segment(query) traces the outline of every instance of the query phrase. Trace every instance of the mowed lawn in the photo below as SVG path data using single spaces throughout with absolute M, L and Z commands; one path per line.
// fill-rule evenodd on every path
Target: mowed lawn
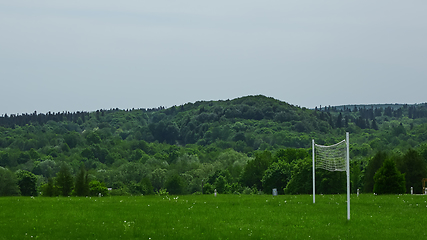
M 40 197 L 0 197 L 0 239 L 170 239 L 382 239 L 427 239 L 427 196 L 419 195 L 393 195 L 375 196 L 371 194 L 362 194 L 358 197 L 352 194 L 351 201 L 351 220 L 347 222 L 346 207 L 346 195 L 316 195 L 316 204 L 312 204 L 312 195 L 283 195 L 274 197 L 270 195 L 206 195 L 162 196 L 101 197 L 84 198 L 78 197 L 58 197 L 54 198 Z

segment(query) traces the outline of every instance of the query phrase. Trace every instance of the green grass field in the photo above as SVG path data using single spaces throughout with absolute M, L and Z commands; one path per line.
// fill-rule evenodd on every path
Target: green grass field
M 169 196 L 149 196 L 88 198 L 70 197 L 66 198 L 26 197 L 0 197 L 0 239 L 163 239 L 383 239 L 427 239 L 427 196 L 417 195 L 396 195 L 378 196 L 363 194 L 358 197 L 351 195 L 351 220 L 347 221 L 345 195 L 317 195 L 316 204 L 312 204 L 312 195 L 283 195 L 274 197 L 269 195 L 204 195 Z

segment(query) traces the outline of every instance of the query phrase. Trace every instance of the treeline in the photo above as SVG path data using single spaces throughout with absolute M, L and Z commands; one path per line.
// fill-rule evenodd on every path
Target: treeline
M 215 189 L 226 192 L 244 192 L 271 191 L 270 179 L 278 178 L 276 170 L 287 173 L 278 189 L 282 193 L 303 193 L 299 187 L 294 191 L 292 186 L 305 186 L 302 179 L 311 177 L 304 169 L 312 165 L 307 159 L 311 145 L 311 138 L 321 145 L 330 145 L 342 140 L 346 132 L 350 132 L 350 152 L 353 165 L 357 163 L 360 171 L 356 186 L 364 190 L 365 171 L 373 156 L 380 151 L 385 152 L 390 156 L 404 156 L 411 148 L 420 153 L 427 140 L 427 117 L 422 117 L 425 105 L 373 107 L 325 107 L 312 110 L 298 107 L 264 96 L 249 96 L 225 101 L 203 101 L 165 108 L 120 110 L 114 109 L 91 112 L 31 114 L 4 116 L 0 118 L 0 166 L 14 173 L 22 169 L 33 174 L 37 177 L 37 192 L 44 192 L 41 186 L 55 180 L 63 164 L 67 166 L 74 181 L 83 164 L 90 180 L 98 181 L 113 189 L 113 194 L 145 194 L 151 183 L 154 192 L 176 189 L 183 193 L 209 192 Z M 319 191 L 338 191 L 342 186 L 332 187 L 343 174 L 321 172 L 324 185 L 318 187 Z M 251 166 L 264 172 L 245 174 Z M 298 152 L 298 157 L 282 157 L 293 151 Z M 393 157 L 399 170 L 405 173 L 398 163 Z M 255 177 L 259 180 L 251 182 Z
M 71 173 L 68 165 L 63 163 L 61 169 L 56 173 L 56 177 L 48 177 L 46 183 L 40 184 L 41 176 L 25 170 L 19 170 L 14 173 L 8 169 L 0 167 L 0 178 L 1 182 L 0 187 L 0 196 L 36 196 L 41 195 L 49 197 L 58 196 L 108 196 L 108 188 L 106 188 L 104 184 L 94 179 L 90 180 L 90 179 L 83 165 L 74 178 Z
M 86 119 L 91 113 L 83 111 L 71 112 L 59 112 L 55 113 L 49 112 L 45 114 L 43 113 L 38 113 L 35 111 L 30 114 L 26 113 L 20 114 L 11 114 L 10 117 L 7 113 L 1 116 L 0 117 L 0 126 L 6 127 L 23 126 L 30 124 L 35 125 L 41 125 L 45 124 L 49 121 L 59 122 L 66 121 L 72 122 L 80 124 L 84 123 Z M 110 113 L 120 111 L 117 107 L 116 109 L 102 110 L 104 109 L 98 110 L 95 113 L 98 119 L 106 113 Z M 137 109 L 125 110 L 126 112 L 138 110 L 146 112 L 152 112 L 166 109 L 163 107 L 157 107 L 159 108 L 145 109 L 146 108 Z
M 249 157 L 231 150 L 219 154 L 215 163 L 201 163 L 196 155 L 185 154 L 180 156 L 173 162 L 160 162 L 153 159 L 125 163 L 116 168 L 87 171 L 84 164 L 73 174 L 72 164 L 47 160 L 42 161 L 31 172 L 26 170 L 18 170 L 14 173 L 6 168 L 0 167 L 0 196 L 14 195 L 33 196 L 41 195 L 46 196 L 95 196 L 120 195 L 181 194 L 212 194 L 215 190 L 222 194 L 270 194 L 273 188 L 277 189 L 279 194 L 312 194 L 312 174 L 311 151 L 306 149 L 280 149 L 276 152 L 264 151 L 255 152 L 253 157 Z M 378 152 L 364 164 L 363 161 L 352 161 L 351 166 L 351 189 L 354 193 L 359 188 L 362 192 L 389 193 L 410 193 L 412 187 L 415 193 L 422 193 L 422 185 L 421 181 L 427 174 L 427 144 L 416 150 L 410 149 L 404 154 L 394 154 L 390 155 L 384 152 Z M 333 194 L 346 192 L 346 177 L 345 172 L 332 172 L 316 169 L 316 193 Z M 106 186 L 111 187 L 110 192 Z

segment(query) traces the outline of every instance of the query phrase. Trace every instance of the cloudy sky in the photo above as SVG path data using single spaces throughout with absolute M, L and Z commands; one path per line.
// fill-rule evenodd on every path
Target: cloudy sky
M 295 105 L 313 108 L 320 105 L 331 105 L 377 103 L 427 103 L 427 1 L 363 0 L 352 1 L 332 0 L 325 1 L 311 0 L 286 1 L 282 0 L 220 0 L 214 1 L 184 0 L 180 1 L 164 0 L 153 1 L 135 0 L 116 1 L 108 0 L 80 0 L 68 1 L 46 0 L 33 1 L 13 0 L 0 0 L 0 114 L 58 111 L 93 111 L 99 109 L 168 107 L 201 100 L 224 100 L 249 95 L 263 94 Z

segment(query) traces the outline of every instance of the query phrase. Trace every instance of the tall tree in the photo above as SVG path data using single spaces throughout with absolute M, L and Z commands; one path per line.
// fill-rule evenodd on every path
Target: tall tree
M 75 180 L 74 191 L 77 196 L 88 196 L 89 194 L 89 186 L 88 175 L 85 169 L 85 167 L 83 163 L 78 174 L 77 175 Z
M 61 195 L 64 196 L 70 196 L 71 192 L 73 188 L 74 183 L 73 182 L 73 178 L 71 172 L 71 171 L 68 165 L 64 163 L 63 162 L 60 170 L 57 174 L 56 180 L 56 184 Z
M 404 155 L 402 159 L 398 163 L 398 169 L 403 173 L 405 173 L 406 187 L 406 192 L 409 193 L 412 186 L 415 193 L 422 193 L 422 179 L 427 177 L 427 165 L 423 158 L 417 151 L 413 149 L 409 149 Z
M 394 161 L 390 159 L 385 159 L 383 164 L 381 168 L 377 171 L 374 177 L 375 182 L 374 187 L 374 192 L 377 194 L 401 194 L 405 192 L 405 178 L 404 174 L 400 173 L 396 167 Z
M 43 190 L 44 190 L 43 193 L 44 196 L 52 197 L 57 195 L 56 187 L 55 186 L 54 178 L 48 178 L 48 181 Z
M 258 190 L 262 190 L 262 183 L 261 181 L 263 177 L 265 170 L 267 170 L 270 165 L 272 161 L 272 157 L 270 152 L 268 151 L 263 151 L 265 152 L 257 153 L 255 155 L 255 159 L 248 162 L 244 169 L 240 180 L 243 186 L 252 187 L 255 185 Z
M 18 181 L 15 174 L 6 168 L 0 167 L 0 196 L 16 196 L 20 194 L 20 191 L 18 185 Z
M 343 116 L 342 118 L 342 114 L 340 111 L 338 118 L 337 116 L 336 126 L 337 128 L 341 128 L 342 126 L 342 122 Z
M 382 166 L 384 161 L 387 157 L 387 153 L 380 151 L 375 154 L 375 155 L 369 162 L 365 170 L 364 185 L 364 192 L 371 192 L 373 191 L 374 183 L 374 177 L 377 170 Z

